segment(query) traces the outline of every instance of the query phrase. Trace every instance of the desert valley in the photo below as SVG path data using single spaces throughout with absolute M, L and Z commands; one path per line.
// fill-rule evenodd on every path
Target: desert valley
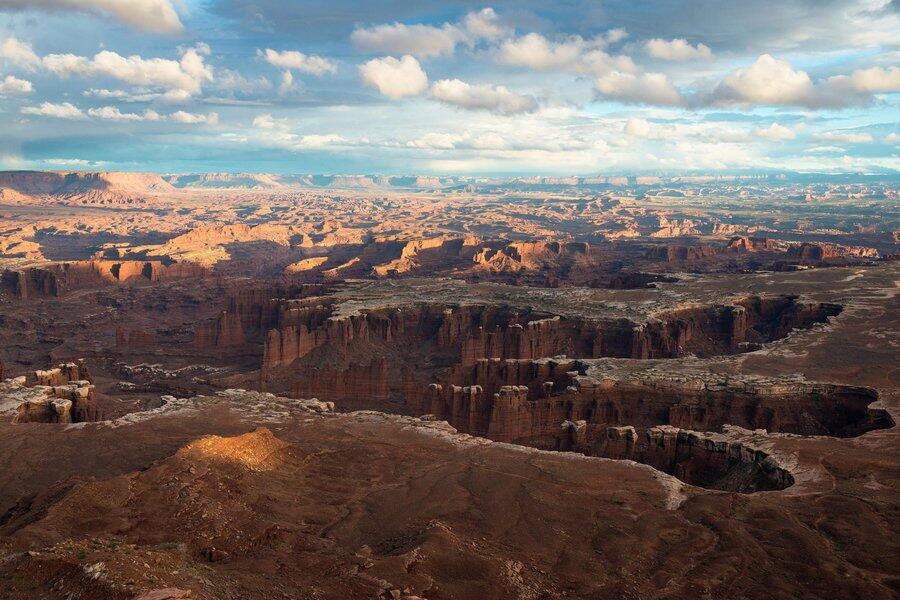
M 540 178 L 200 175 L 17 171 L 0 173 L 2 383 L 0 387 L 0 594 L 10 597 L 97 598 L 325 598 L 796 597 L 808 594 L 887 598 L 897 594 L 898 434 L 898 190 L 887 180 L 852 178 L 839 182 L 794 177 Z

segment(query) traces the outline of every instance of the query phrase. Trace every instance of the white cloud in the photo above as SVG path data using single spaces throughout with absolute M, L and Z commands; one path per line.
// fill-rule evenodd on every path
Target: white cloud
M 635 137 L 646 139 L 663 139 L 666 137 L 664 129 L 642 118 L 630 118 L 624 125 L 623 130 L 626 134 Z
M 571 36 L 562 41 L 554 42 L 537 33 L 531 33 L 504 41 L 497 50 L 497 60 L 503 64 L 526 67 L 538 71 L 565 70 L 582 73 L 589 73 L 600 76 L 615 70 L 623 72 L 634 72 L 638 70 L 630 57 L 622 55 L 612 56 L 603 50 L 608 44 L 621 39 L 627 34 L 622 29 L 616 29 L 589 40 L 576 36 Z
M 750 67 L 738 69 L 723 79 L 712 92 L 710 100 L 713 104 L 762 105 L 794 105 L 812 108 L 839 107 L 867 104 L 871 102 L 875 93 L 900 92 L 900 67 L 874 67 L 855 71 L 849 75 L 834 76 L 814 83 L 805 71 L 795 69 L 786 61 L 763 54 Z
M 883 138 L 883 142 L 889 144 L 895 144 L 900 142 L 900 136 L 896 133 L 892 132 Z
M 40 65 L 41 61 L 32 48 L 31 43 L 23 42 L 14 37 L 9 37 L 0 44 L 0 58 L 22 67 L 33 70 Z
M 491 151 L 510 150 L 510 143 L 502 136 L 495 132 L 472 133 L 467 131 L 462 134 L 443 132 L 430 132 L 418 138 L 405 143 L 405 147 L 427 150 L 478 150 Z
M 159 87 L 183 94 L 193 95 L 201 91 L 203 83 L 213 79 L 212 68 L 205 64 L 202 49 L 188 48 L 179 61 L 159 58 L 145 59 L 137 55 L 124 57 L 114 52 L 104 50 L 90 58 L 68 54 L 53 54 L 45 56 L 41 61 L 44 68 L 60 76 L 79 75 L 85 77 L 106 76 L 115 78 L 133 85 Z
M 830 145 L 826 145 L 824 146 L 815 146 L 804 149 L 804 153 L 819 154 L 823 154 L 846 153 L 846 148 Z
M 294 78 L 292 72 L 289 70 L 287 70 L 282 73 L 281 82 L 279 86 L 279 94 L 285 94 L 293 88 L 294 84 Z
M 159 121 L 163 119 L 161 115 L 155 111 L 149 109 L 140 114 L 136 113 L 122 113 L 117 107 L 107 106 L 88 109 L 87 114 L 92 117 L 107 120 L 118 121 L 122 122 Z
M 217 113 L 213 112 L 206 114 L 196 114 L 183 111 L 178 111 L 168 116 L 173 121 L 188 124 L 207 124 L 214 125 L 218 123 L 219 118 Z
M 165 92 L 155 92 L 151 91 L 146 88 L 138 88 L 133 91 L 115 90 L 91 88 L 82 92 L 82 95 L 86 97 L 95 97 L 103 99 L 111 99 L 126 102 L 145 102 L 160 101 L 170 103 L 182 103 L 190 100 L 192 97 L 189 92 L 182 90 L 169 90 Z
M 866 133 L 843 132 L 839 131 L 837 132 L 824 132 L 813 135 L 812 138 L 817 141 L 856 144 L 870 143 L 874 141 L 873 135 Z
M 407 143 L 407 146 L 422 149 L 453 149 L 463 138 L 462 136 L 455 134 L 435 132 L 431 132 Z
M 596 88 L 604 97 L 622 102 L 671 106 L 679 106 L 685 104 L 679 92 L 662 73 L 648 73 L 636 74 L 613 71 L 598 78 L 595 83 Z
M 502 25 L 496 12 L 490 8 L 485 8 L 479 11 L 468 13 L 457 24 L 445 23 L 440 26 L 417 24 L 409 25 L 398 23 L 377 25 L 372 27 L 355 29 L 350 37 L 351 42 L 360 49 L 367 52 L 377 52 L 391 54 L 411 55 L 420 58 L 452 55 L 458 44 L 463 43 L 471 46 L 481 40 L 495 40 L 508 33 L 508 29 Z
M 59 104 L 47 102 L 43 102 L 39 107 L 23 107 L 20 111 L 24 114 L 40 116 L 45 116 L 63 119 L 74 120 L 81 120 L 86 119 L 85 114 L 77 107 L 68 102 Z
M 218 123 L 218 114 L 214 112 L 206 114 L 195 114 L 182 111 L 178 111 L 168 115 L 161 114 L 151 109 L 146 110 L 141 113 L 123 112 L 117 107 L 111 106 L 105 106 L 88 109 L 86 113 L 69 102 L 58 104 L 45 102 L 37 107 L 25 107 L 20 111 L 24 114 L 74 120 L 85 120 L 89 118 L 103 120 L 121 122 L 152 122 L 169 121 L 188 124 L 209 124 L 213 125 Z
M 262 129 L 272 129 L 281 124 L 280 122 L 276 121 L 270 113 L 266 113 L 255 116 L 252 123 L 255 128 Z
M 31 93 L 33 91 L 33 87 L 30 81 L 17 78 L 11 75 L 7 75 L 4 79 L 0 80 L 0 96 L 15 95 L 23 95 Z
M 753 129 L 753 135 L 771 141 L 775 141 L 777 142 L 796 139 L 797 135 L 795 130 L 781 125 L 774 121 L 769 127 L 765 128 L 758 127 Z
M 495 113 L 507 115 L 535 111 L 538 107 L 537 101 L 533 96 L 516 94 L 503 86 L 493 86 L 485 84 L 477 85 L 471 85 L 458 79 L 451 80 L 441 80 L 434 83 L 430 91 L 430 97 L 461 108 L 472 110 L 487 110 Z
M 327 134 L 323 135 L 317 134 L 308 134 L 299 137 L 296 143 L 296 147 L 307 148 L 320 148 L 337 145 L 344 145 L 348 143 L 348 140 L 337 134 Z
M 279 52 L 272 49 L 267 49 L 264 51 L 258 51 L 265 59 L 271 65 L 284 69 L 296 70 L 301 72 L 318 76 L 322 76 L 326 73 L 336 73 L 337 67 L 332 61 L 317 55 L 309 55 L 296 51 L 287 51 Z
M 712 59 L 712 54 L 710 48 L 701 43 L 693 46 L 683 38 L 678 38 L 670 40 L 666 40 L 659 38 L 654 38 L 646 42 L 645 47 L 648 54 L 653 57 L 661 60 L 680 61 L 700 59 Z
M 540 71 L 556 69 L 571 69 L 576 65 L 584 49 L 584 40 L 579 37 L 574 37 L 564 42 L 552 42 L 538 33 L 529 33 L 524 36 L 504 41 L 499 48 L 499 59 L 501 63 L 516 66 L 523 66 Z
M 893 66 L 888 68 L 874 67 L 855 71 L 848 76 L 844 75 L 831 77 L 822 82 L 829 93 L 846 93 L 863 94 L 900 92 L 900 67 Z
M 481 39 L 492 40 L 501 38 L 509 32 L 508 28 L 502 25 L 499 20 L 498 16 L 492 8 L 485 8 L 477 12 L 472 12 L 467 14 L 460 23 L 462 30 L 466 32 L 470 40 L 476 40 Z
M 419 94 L 426 89 L 428 82 L 427 76 L 416 59 L 409 55 L 405 55 L 400 59 L 386 57 L 371 60 L 359 66 L 359 73 L 364 85 L 378 89 L 381 94 L 393 99 Z
M 68 10 L 94 12 L 105 14 L 133 27 L 159 33 L 178 33 L 184 28 L 170 0 L 0 0 L 0 8 Z
M 812 81 L 805 71 L 795 69 L 786 61 L 777 59 L 768 54 L 763 54 L 750 67 L 738 69 L 723 79 L 713 91 L 713 103 L 731 104 L 809 105 L 815 102 L 816 91 Z
M 98 166 L 106 163 L 104 161 L 92 161 L 83 159 L 71 158 L 50 158 L 41 160 L 44 163 L 67 167 L 75 167 Z
M 438 56 L 445 56 L 453 54 L 457 43 L 461 40 L 460 30 L 454 26 L 446 24 L 442 27 L 437 27 L 419 24 L 410 25 L 396 23 L 379 25 L 368 29 L 357 29 L 352 33 L 350 38 L 354 45 L 366 52 L 380 52 L 411 55 L 423 58 Z

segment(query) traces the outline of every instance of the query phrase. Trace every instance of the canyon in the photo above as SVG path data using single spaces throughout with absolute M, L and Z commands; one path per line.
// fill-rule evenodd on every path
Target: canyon
M 471 178 L 6 172 L 0 180 L 0 596 L 22 598 L 451 598 L 893 597 L 897 594 L 898 433 L 898 286 L 896 192 L 891 186 L 721 180 Z

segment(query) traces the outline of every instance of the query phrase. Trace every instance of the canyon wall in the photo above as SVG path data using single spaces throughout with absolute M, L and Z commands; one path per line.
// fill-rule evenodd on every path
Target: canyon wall
M 690 484 L 715 489 L 746 493 L 784 489 L 794 483 L 794 477 L 765 452 L 721 435 L 691 431 L 665 425 L 648 428 L 641 435 L 631 426 L 607 427 L 603 435 L 588 443 L 584 435 L 585 423 L 581 421 L 563 423 L 560 435 L 559 450 L 582 452 L 588 455 L 621 460 L 631 460 L 649 465 Z
M 586 366 L 571 360 L 492 360 L 480 360 L 467 374 L 456 372 L 455 376 L 462 385 L 431 384 L 425 394 L 419 409 L 446 420 L 462 431 L 494 439 L 551 449 L 555 447 L 560 424 L 565 421 L 585 421 L 587 438 L 594 438 L 610 426 L 630 425 L 642 429 L 666 424 L 688 430 L 717 431 L 727 424 L 753 429 L 809 435 L 855 436 L 867 430 L 888 426 L 890 418 L 884 411 L 868 409 L 878 395 L 869 388 L 777 380 L 760 382 L 721 378 L 708 382 L 648 377 L 644 379 L 598 379 L 580 374 Z
M 58 297 L 67 291 L 95 287 L 112 283 L 122 283 L 134 280 L 161 281 L 203 276 L 208 272 L 201 267 L 190 263 L 175 263 L 167 265 L 159 261 L 117 261 L 96 259 L 92 260 L 53 263 L 43 266 L 4 271 L 0 277 L 0 287 L 7 293 L 21 300 Z

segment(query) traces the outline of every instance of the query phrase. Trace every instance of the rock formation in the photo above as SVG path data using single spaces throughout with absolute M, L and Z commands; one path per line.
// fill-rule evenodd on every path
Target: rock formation
M 768 454 L 721 435 L 695 432 L 664 425 L 647 428 L 640 437 L 632 426 L 610 427 L 588 447 L 579 442 L 579 426 L 568 422 L 563 425 L 560 438 L 569 449 L 583 452 L 593 456 L 637 461 L 673 475 L 686 482 L 703 487 L 745 493 L 784 489 L 794 483 L 794 477 Z
M 663 425 L 698 431 L 720 431 L 725 425 L 809 435 L 856 436 L 867 430 L 890 426 L 892 421 L 884 411 L 868 407 L 879 399 L 872 390 L 858 387 L 808 383 L 789 379 L 761 381 L 721 378 L 707 381 L 671 379 L 651 372 L 637 379 L 600 379 L 582 374 L 590 362 L 570 360 L 512 360 L 482 359 L 467 373 L 456 371 L 458 385 L 431 384 L 426 391 L 420 410 L 446 420 L 459 430 L 501 441 L 519 443 L 550 449 L 558 446 L 557 436 L 561 422 L 584 422 L 586 443 L 603 436 L 608 427 L 631 426 L 642 429 Z

